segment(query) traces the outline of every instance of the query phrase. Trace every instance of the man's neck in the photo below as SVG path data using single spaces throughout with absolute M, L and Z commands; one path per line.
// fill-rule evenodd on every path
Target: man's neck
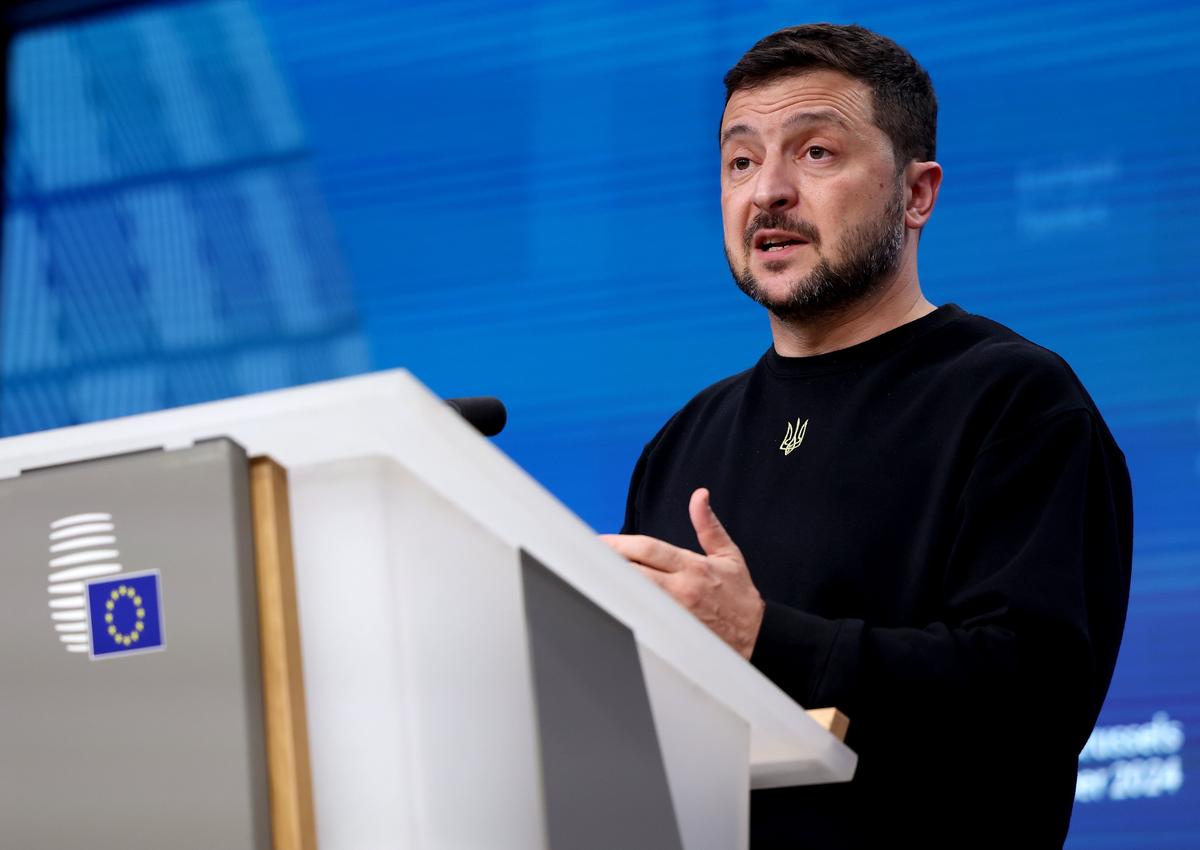
M 937 308 L 924 297 L 914 273 L 908 280 L 901 277 L 864 300 L 854 303 L 838 314 L 807 321 L 786 321 L 770 313 L 770 320 L 774 346 L 777 353 L 786 357 L 801 357 L 827 353 L 856 345 L 928 314 Z

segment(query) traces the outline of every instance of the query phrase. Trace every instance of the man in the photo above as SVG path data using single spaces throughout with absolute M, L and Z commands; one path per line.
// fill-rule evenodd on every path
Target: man
M 720 132 L 725 249 L 737 286 L 768 309 L 773 345 L 752 368 L 703 390 L 648 443 L 633 473 L 624 531 L 605 540 L 804 706 L 837 706 L 852 718 L 847 742 L 861 757 L 851 784 L 755 792 L 751 804 L 751 847 L 914 846 L 1061 847 L 1068 829 L 1079 751 L 1096 719 L 1112 674 L 1126 613 L 1131 557 L 1131 493 L 1124 459 L 1091 399 L 1063 360 L 1003 327 L 949 304 L 936 309 L 922 295 L 917 272 L 918 239 L 935 206 L 943 171 L 935 161 L 936 102 L 929 76 L 901 46 L 859 27 L 820 24 L 781 30 L 757 43 L 726 76 L 727 99 Z

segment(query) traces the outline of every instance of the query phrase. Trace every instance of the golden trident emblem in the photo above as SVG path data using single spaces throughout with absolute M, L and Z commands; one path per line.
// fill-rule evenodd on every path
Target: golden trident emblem
M 786 456 L 800 446 L 803 441 L 806 431 L 808 423 L 807 418 L 802 425 L 798 417 L 794 426 L 790 421 L 787 425 L 787 431 L 780 448 Z

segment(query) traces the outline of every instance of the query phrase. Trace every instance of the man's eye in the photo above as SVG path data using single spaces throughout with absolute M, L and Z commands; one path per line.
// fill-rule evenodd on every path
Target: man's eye
M 813 146 L 808 149 L 807 153 L 811 159 L 819 160 L 826 158 L 829 152 L 821 146 Z
M 731 167 L 736 171 L 743 171 L 748 170 L 751 166 L 751 160 L 747 157 L 737 157 L 732 160 Z

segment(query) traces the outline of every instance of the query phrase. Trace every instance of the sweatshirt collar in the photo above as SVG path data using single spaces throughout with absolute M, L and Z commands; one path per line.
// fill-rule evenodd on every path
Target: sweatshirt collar
M 854 369 L 882 360 L 895 351 L 920 337 L 965 315 L 965 311 L 956 304 L 946 304 L 923 316 L 867 340 L 839 350 L 816 355 L 796 357 L 786 357 L 779 354 L 772 345 L 763 356 L 763 361 L 770 371 L 780 376 L 810 376 Z

